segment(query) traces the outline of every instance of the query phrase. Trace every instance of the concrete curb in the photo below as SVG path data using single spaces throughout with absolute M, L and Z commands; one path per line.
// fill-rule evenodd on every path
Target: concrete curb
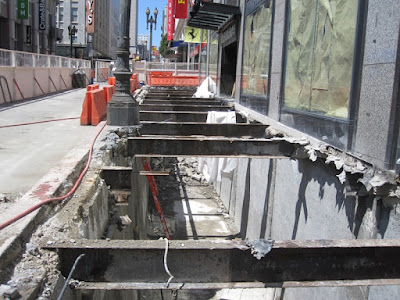
M 14 216 L 35 204 L 39 201 L 52 197 L 63 195 L 68 192 L 79 176 L 86 164 L 90 146 L 94 136 L 93 132 L 88 137 L 83 140 L 82 143 L 74 147 L 60 162 L 57 166 L 53 168 L 43 177 L 26 193 L 10 208 L 9 213 L 10 217 Z M 45 205 L 11 225 L 1 230 L 0 263 L 0 269 L 3 270 L 14 260 L 20 255 L 29 236 L 39 223 L 54 209 L 54 205 Z M 100 123 L 97 127 L 94 127 L 96 133 L 103 123 Z

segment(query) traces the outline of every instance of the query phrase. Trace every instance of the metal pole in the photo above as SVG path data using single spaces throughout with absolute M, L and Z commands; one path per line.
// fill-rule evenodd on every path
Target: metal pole
M 73 47 L 72 36 L 72 32 L 70 32 L 70 56 L 72 59 L 73 55 L 72 57 L 72 53 L 73 49 L 72 51 Z
M 150 55 L 149 59 L 150 63 L 152 60 L 152 32 L 153 26 L 151 22 L 150 24 L 150 46 L 149 57 Z
M 109 125 L 120 126 L 140 125 L 139 106 L 137 101 L 133 97 L 130 92 L 130 79 L 132 74 L 129 67 L 129 32 L 131 0 L 121 0 L 121 10 L 120 21 L 121 27 L 117 50 L 117 60 L 116 64 L 117 68 L 114 72 L 116 79 L 115 88 L 116 86 L 116 92 L 108 103 L 107 110 L 107 121 Z
M 187 70 L 190 70 L 190 43 L 188 43 L 187 52 Z

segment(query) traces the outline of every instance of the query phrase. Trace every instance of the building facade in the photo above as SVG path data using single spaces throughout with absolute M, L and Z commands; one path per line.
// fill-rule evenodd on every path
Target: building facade
M 137 39 L 138 31 L 138 0 L 131 0 L 131 7 L 130 24 L 130 28 L 129 32 L 130 38 L 130 57 L 132 58 L 138 54 L 138 50 L 137 47 L 138 43 Z
M 80 58 L 95 58 L 116 59 L 116 49 L 119 30 L 120 0 L 102 1 L 96 1 L 60 0 L 57 9 L 57 26 L 62 32 L 62 37 L 57 46 L 57 54 L 65 56 L 71 55 L 71 39 L 72 41 L 72 56 Z M 77 29 L 76 35 L 70 35 L 69 26 Z
M 0 0 L 0 48 L 46 54 L 54 54 L 56 47 L 56 40 L 60 37 L 56 25 L 56 12 L 57 0 L 21 1 L 15 0 Z
M 386 0 L 375 1 L 351 0 L 243 0 L 238 1 L 212 1 L 238 8 L 225 7 L 216 13 L 216 18 L 195 19 L 196 11 L 187 19 L 186 25 L 202 28 L 208 39 L 207 46 L 196 53 L 190 45 L 188 58 L 200 61 L 202 77 L 211 76 L 217 84 L 217 97 L 234 102 L 237 111 L 251 122 L 269 124 L 279 129 L 282 135 L 306 142 L 309 150 L 303 158 L 287 159 L 267 159 L 237 158 L 230 171 L 221 172 L 221 180 L 213 183 L 240 232 L 241 238 L 256 239 L 263 238 L 277 240 L 352 239 L 400 239 L 400 221 L 399 215 L 400 193 L 399 181 L 400 169 L 400 97 L 399 93 L 400 77 L 400 1 Z M 400 285 L 378 286 L 372 284 L 361 286 L 350 286 L 277 289 L 281 299 L 396 299 L 400 297 Z M 176 35 L 180 40 L 182 36 L 178 31 Z M 201 4 L 198 9 L 201 15 Z
M 162 35 L 163 35 L 167 34 L 168 24 L 168 6 L 167 4 L 164 8 L 163 12 L 162 21 Z
M 138 52 L 140 59 L 147 59 L 149 54 L 148 48 L 149 46 L 149 35 L 147 34 L 138 34 L 137 36 Z

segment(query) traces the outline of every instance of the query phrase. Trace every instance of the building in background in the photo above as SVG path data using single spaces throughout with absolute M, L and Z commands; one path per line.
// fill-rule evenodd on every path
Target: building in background
M 162 35 L 163 35 L 167 34 L 168 24 L 168 7 L 169 6 L 165 5 L 163 12 L 162 26 L 161 31 L 162 29 Z
M 69 56 L 71 52 L 71 37 L 72 39 L 73 57 L 86 58 L 95 58 L 116 59 L 116 51 L 119 28 L 120 0 L 102 1 L 93 0 L 89 1 L 65 0 L 60 0 L 57 9 L 57 28 L 62 31 L 62 38 L 57 45 L 57 55 Z M 74 36 L 70 36 L 68 26 L 74 27 L 78 30 Z
M 85 24 L 86 19 L 85 6 L 85 2 L 81 1 L 60 0 L 57 9 L 57 28 L 62 32 L 62 36 L 60 40 L 57 45 L 56 54 L 63 56 L 71 56 L 71 37 L 72 39 L 72 57 L 87 57 L 86 53 L 87 40 Z M 78 30 L 74 36 L 70 36 L 69 33 L 68 26 L 74 27 Z
M 149 39 L 149 35 L 147 34 L 138 34 L 137 36 L 137 40 L 138 52 L 140 59 L 147 59 L 148 57 L 148 51 Z
M 23 0 L 0 0 L 0 48 L 46 54 L 51 54 L 55 53 L 56 43 L 58 32 L 56 26 L 56 10 L 57 0 L 39 0 L 35 1 Z
M 129 32 L 130 38 L 130 57 L 133 58 L 138 54 L 137 46 L 138 44 L 137 40 L 138 30 L 138 0 L 131 0 L 131 5 L 130 26 Z

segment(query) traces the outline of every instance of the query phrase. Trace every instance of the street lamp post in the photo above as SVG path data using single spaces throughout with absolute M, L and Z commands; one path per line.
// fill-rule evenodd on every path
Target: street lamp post
M 152 59 L 152 35 L 153 25 L 154 23 L 155 27 L 154 29 L 156 30 L 157 18 L 158 12 L 157 8 L 155 8 L 153 13 L 154 15 L 154 19 L 153 16 L 150 16 L 150 10 L 147 6 L 146 12 L 147 28 L 149 30 L 148 25 L 150 22 L 150 55 L 149 60 L 151 63 Z
M 75 25 L 73 26 L 69 25 L 68 28 L 68 30 L 70 38 L 70 56 L 72 59 L 73 55 L 73 36 L 75 36 L 75 34 L 76 34 L 78 30 Z
M 120 21 L 121 27 L 118 40 L 116 70 L 114 71 L 116 92 L 108 103 L 107 106 L 107 121 L 108 125 L 117 126 L 136 126 L 140 125 L 139 105 L 130 92 L 130 80 L 132 73 L 129 66 L 129 32 L 130 16 L 131 0 L 121 0 L 121 10 Z

